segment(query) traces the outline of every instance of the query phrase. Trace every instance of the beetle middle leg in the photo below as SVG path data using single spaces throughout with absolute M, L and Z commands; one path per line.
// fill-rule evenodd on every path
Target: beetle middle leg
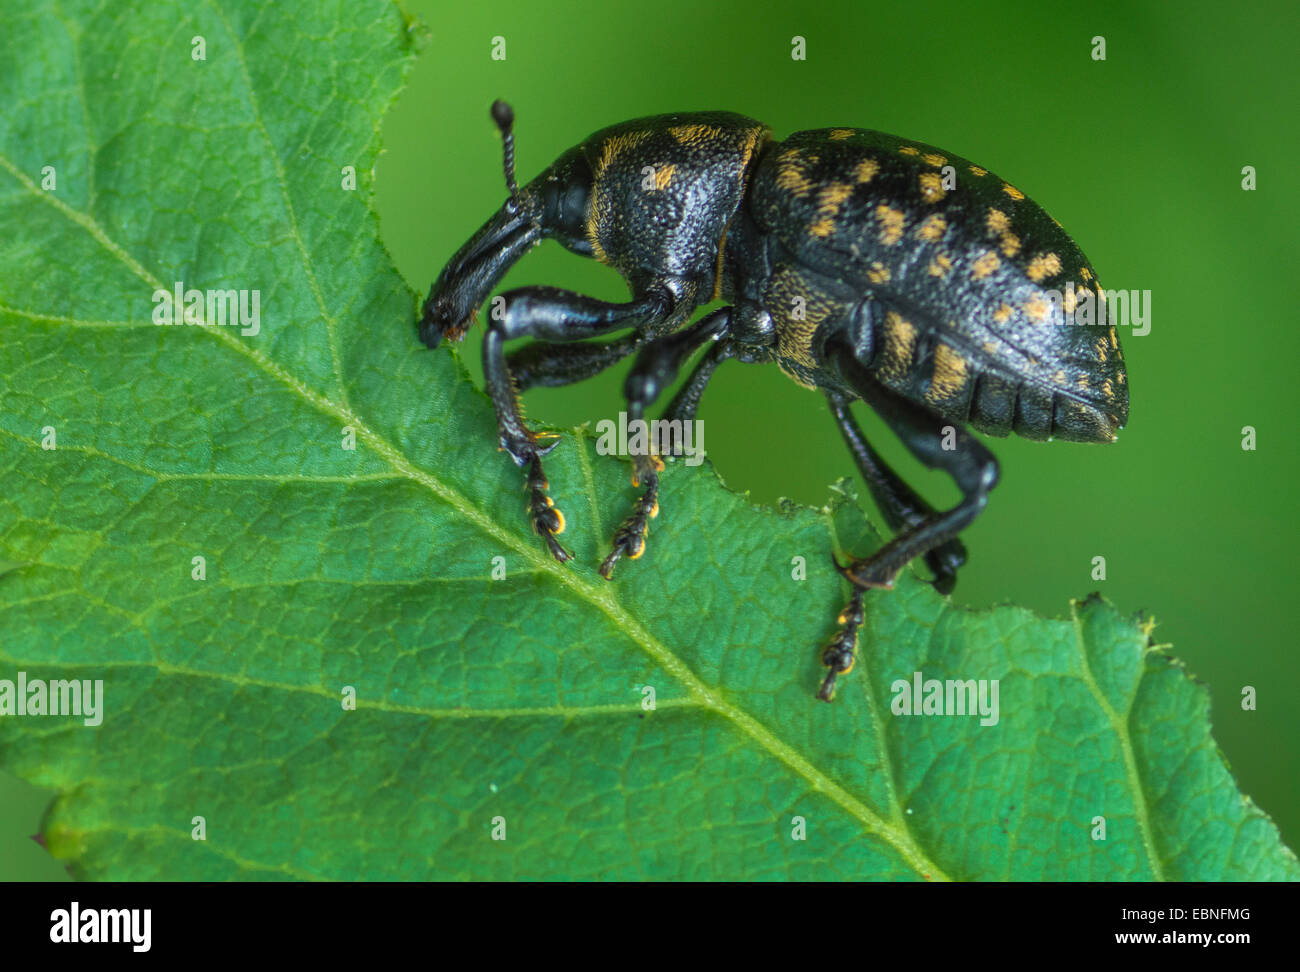
M 504 341 L 519 337 L 533 337 L 546 342 L 575 342 L 621 328 L 650 326 L 669 318 L 678 303 L 668 287 L 648 287 L 645 293 L 626 304 L 609 303 L 554 287 L 536 286 L 517 289 L 504 294 L 505 312 L 490 319 L 483 343 L 484 382 L 497 414 L 501 447 L 519 467 L 528 467 L 525 486 L 529 493 L 527 507 L 535 529 L 557 561 L 564 562 L 572 558 L 555 537 L 564 530 L 564 519 L 547 494 L 549 486 L 540 460 L 555 444 L 544 445 L 525 425 L 520 411 L 517 391 L 505 356 Z
M 842 377 L 891 427 L 911 453 L 927 467 L 940 469 L 953 478 L 964 496 L 951 510 L 930 513 L 909 526 L 873 554 L 836 567 L 855 588 L 849 607 L 839 616 L 843 628 L 823 654 L 823 663 L 830 669 L 817 696 L 826 701 L 833 695 L 836 676 L 851 669 L 856 631 L 862 620 L 861 602 L 863 588 L 891 588 L 899 572 L 911 559 L 943 548 L 982 512 L 999 477 L 999 467 L 992 453 L 960 424 L 949 420 L 886 389 L 874 380 L 856 359 L 851 348 L 836 344 L 827 349 Z
M 633 334 L 606 343 L 563 344 L 537 341 L 507 355 L 507 367 L 519 392 L 535 387 L 557 387 L 583 381 L 618 363 L 637 349 L 641 342 L 639 335 Z
M 663 389 L 673 382 L 682 364 L 704 344 L 723 340 L 729 323 L 731 307 L 722 307 L 708 314 L 694 325 L 648 344 L 641 349 L 624 385 L 629 422 L 643 419 L 646 411 L 654 402 Z M 644 492 L 634 505 L 633 511 L 614 532 L 611 552 L 598 569 L 602 576 L 610 580 L 615 564 L 624 555 L 636 560 L 644 551 L 648 520 L 658 515 L 658 474 L 664 466 L 652 448 L 632 457 L 634 467 L 633 485 L 644 486 Z M 700 392 L 711 373 L 711 368 L 700 384 Z M 701 370 L 698 365 L 691 377 L 695 381 Z
M 734 344 L 725 337 L 710 346 L 695 367 L 664 412 L 662 418 L 667 421 L 679 421 L 683 423 L 694 421 L 703 392 L 718 366 L 724 361 L 737 356 Z

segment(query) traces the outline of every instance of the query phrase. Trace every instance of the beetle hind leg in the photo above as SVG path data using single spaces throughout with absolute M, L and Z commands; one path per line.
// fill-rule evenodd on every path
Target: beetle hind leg
M 912 454 L 926 466 L 944 471 L 955 481 L 964 498 L 950 510 L 939 512 L 930 511 L 917 522 L 907 524 L 905 529 L 869 557 L 855 560 L 844 570 L 857 586 L 891 588 L 897 575 L 910 560 L 939 549 L 952 540 L 982 512 L 999 477 L 999 467 L 991 452 L 962 426 L 879 385 L 853 355 L 852 350 L 837 344 L 830 350 L 838 370 L 856 392 L 883 418 Z
M 918 526 L 926 520 L 937 516 L 936 511 L 905 482 L 872 448 L 851 413 L 849 399 L 840 393 L 828 391 L 827 396 L 830 407 L 854 460 L 889 528 L 896 533 Z M 961 541 L 954 537 L 925 552 L 924 556 L 933 576 L 931 583 L 939 593 L 946 595 L 954 590 L 958 569 L 965 563 L 966 551 Z
M 956 537 L 982 512 L 999 477 L 998 463 L 991 453 L 963 427 L 879 385 L 855 357 L 852 349 L 839 344 L 827 347 L 832 362 L 846 382 L 883 418 L 912 454 L 928 467 L 942 470 L 954 479 L 964 496 L 951 510 L 938 512 L 929 507 L 869 450 L 847 411 L 847 399 L 832 396 L 831 403 L 846 438 L 887 518 L 895 519 L 901 529 L 894 538 L 870 555 L 835 567 L 854 587 L 849 605 L 840 616 L 841 629 L 823 652 L 822 661 L 830 670 L 817 697 L 827 700 L 834 691 L 835 677 L 851 669 L 857 630 L 862 623 L 862 593 L 869 588 L 892 588 L 899 572 L 915 557 L 925 555 L 936 574 L 936 588 L 952 582 L 965 552 Z M 855 448 L 854 432 L 864 448 Z

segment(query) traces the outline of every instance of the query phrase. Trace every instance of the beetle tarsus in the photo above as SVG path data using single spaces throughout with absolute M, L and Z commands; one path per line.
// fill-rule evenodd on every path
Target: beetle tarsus
M 534 455 L 529 464 L 529 469 L 525 482 L 525 488 L 529 491 L 528 509 L 534 530 L 542 537 L 553 557 L 560 563 L 564 563 L 573 558 L 572 554 L 561 545 L 555 537 L 564 531 L 566 524 L 564 516 L 555 506 L 548 494 L 549 483 L 543 472 L 539 455 Z
M 848 605 L 837 619 L 842 626 L 835 636 L 822 652 L 821 661 L 829 670 L 817 694 L 818 699 L 829 702 L 833 699 L 837 677 L 852 670 L 855 660 L 857 633 L 864 619 L 862 588 L 856 587 Z
M 631 559 L 637 559 L 644 553 L 649 520 L 658 515 L 658 471 L 663 469 L 662 463 L 655 456 L 638 462 L 634 483 L 645 483 L 646 489 L 637 502 L 632 513 L 620 525 L 614 534 L 611 552 L 602 563 L 599 572 L 606 580 L 610 580 L 616 563 L 625 554 Z

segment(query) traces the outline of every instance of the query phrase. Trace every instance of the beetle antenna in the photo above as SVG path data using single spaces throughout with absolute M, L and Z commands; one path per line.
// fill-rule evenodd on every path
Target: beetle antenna
M 514 158 L 515 152 L 513 130 L 514 114 L 510 104 L 498 98 L 491 107 L 491 115 L 501 132 L 503 141 L 504 173 L 511 199 L 518 202 L 519 190 L 514 171 Z

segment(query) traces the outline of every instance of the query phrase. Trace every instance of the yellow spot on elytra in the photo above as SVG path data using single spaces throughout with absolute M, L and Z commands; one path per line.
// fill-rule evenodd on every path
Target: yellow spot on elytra
M 832 140 L 841 140 L 849 138 L 854 134 L 854 129 L 834 129 L 830 131 L 828 138 Z
M 1023 200 L 1025 197 L 1024 193 L 1009 184 L 1003 184 L 1003 191 L 1014 200 Z
M 927 268 L 930 275 L 942 278 L 951 269 L 952 263 L 950 259 L 946 254 L 940 253 L 934 257 Z
M 1012 316 L 1013 308 L 1009 305 L 1003 302 L 992 315 L 995 322 L 1000 323 L 1006 322 Z
M 911 359 L 911 352 L 917 340 L 917 330 L 910 321 L 905 321 L 901 314 L 896 311 L 892 311 L 885 315 L 885 350 L 892 359 L 898 361 L 905 361 Z
M 832 218 L 823 218 L 809 226 L 809 234 L 823 238 L 830 235 L 834 232 L 835 222 Z
M 999 243 L 1004 255 L 1008 257 L 1014 256 L 1020 248 L 1020 241 L 1019 237 L 1009 232 L 1010 220 L 1006 213 L 1001 210 L 990 208 L 986 217 L 986 225 L 988 236 L 999 236 Z
M 896 311 L 887 312 L 884 328 L 884 342 L 879 369 L 883 376 L 901 377 L 910 366 L 916 337 L 916 328 Z
M 799 197 L 807 195 L 812 190 L 812 183 L 804 174 L 796 159 L 792 159 L 779 165 L 776 180 L 777 186 Z
M 1106 338 L 1103 337 L 1094 345 L 1094 349 L 1097 355 L 1098 360 L 1103 363 L 1107 360 L 1109 350 Z
M 880 241 L 887 245 L 892 245 L 898 242 L 903 233 L 904 213 L 900 210 L 895 209 L 883 204 L 876 208 L 876 216 L 881 225 Z
M 1026 273 L 1032 281 L 1039 282 L 1060 272 L 1061 262 L 1057 254 L 1053 253 L 1041 254 L 1033 258 L 1026 267 Z
M 655 170 L 654 175 L 655 186 L 659 190 L 667 189 L 670 184 L 672 177 L 675 171 L 675 165 L 668 165 Z
M 961 354 L 946 344 L 940 343 L 935 347 L 934 360 L 934 370 L 930 386 L 926 394 L 931 400 L 948 398 L 962 389 L 967 381 L 967 361 Z
M 1091 280 L 1093 275 L 1090 269 L 1086 267 L 1083 267 L 1080 272 L 1083 280 L 1086 282 Z
M 1053 376 L 1053 381 L 1058 384 L 1065 384 L 1067 377 L 1064 370 L 1057 370 Z
M 1076 380 L 1076 384 L 1078 388 L 1087 390 L 1090 386 L 1090 383 L 1087 374 L 1080 374 Z
M 1126 383 L 1126 375 L 1124 372 L 1120 372 L 1116 377 L 1117 383 L 1122 385 Z
M 861 161 L 857 164 L 854 170 L 854 174 L 858 183 L 866 183 L 870 181 L 879 170 L 879 163 L 874 159 L 868 158 Z
M 1108 334 L 1109 339 L 1112 349 L 1118 349 L 1117 330 L 1113 325 L 1109 327 Z
M 818 195 L 818 210 L 832 216 L 836 213 L 841 205 L 852 193 L 854 187 L 845 183 L 832 183 L 822 189 Z
M 1101 387 L 1101 391 L 1106 398 L 1110 398 L 1114 397 L 1114 391 L 1112 383 L 1109 379 L 1104 381 Z
M 916 156 L 920 154 L 918 149 L 912 146 L 903 146 L 898 149 L 900 154 L 912 156 Z
M 945 219 L 937 214 L 930 214 L 921 224 L 916 231 L 916 237 L 930 242 L 939 241 L 947 227 Z
M 1046 318 L 1049 308 L 1047 303 L 1040 298 L 1035 297 L 1024 303 L 1022 307 L 1028 317 L 1033 321 L 1040 322 Z
M 868 277 L 871 283 L 876 284 L 880 284 L 887 283 L 891 278 L 891 271 L 880 262 L 874 262 L 868 272 Z
M 947 161 L 945 157 L 936 153 L 929 153 L 922 156 L 922 160 L 929 165 L 936 167 L 942 167 Z
M 1000 265 L 1000 261 L 995 252 L 987 251 L 972 265 L 971 274 L 971 280 L 983 279 L 993 273 Z
M 934 173 L 924 173 L 919 176 L 919 182 L 922 198 L 929 203 L 938 202 L 946 196 L 946 191 L 938 174 Z
M 818 295 L 818 291 L 794 268 L 787 265 L 776 270 L 765 294 L 765 301 L 773 310 L 777 325 L 778 343 L 777 347 L 778 363 L 795 380 L 804 383 L 798 376 L 798 368 L 813 370 L 818 366 L 812 352 L 813 337 L 821 324 L 829 315 L 833 309 L 830 301 Z M 796 297 L 804 297 L 806 304 L 802 317 L 797 319 L 792 315 Z M 782 363 L 782 359 L 797 366 L 794 371 L 787 369 Z
M 981 167 L 973 165 L 969 165 L 969 170 L 972 174 L 978 177 L 982 177 L 988 174 L 987 170 Z

